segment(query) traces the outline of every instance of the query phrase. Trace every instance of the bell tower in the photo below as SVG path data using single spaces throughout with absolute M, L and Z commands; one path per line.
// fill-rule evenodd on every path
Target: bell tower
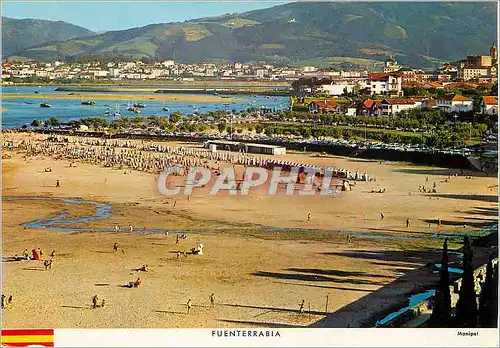
M 490 56 L 493 58 L 491 59 L 497 61 L 497 49 L 495 45 L 495 44 L 494 42 L 490 48 Z

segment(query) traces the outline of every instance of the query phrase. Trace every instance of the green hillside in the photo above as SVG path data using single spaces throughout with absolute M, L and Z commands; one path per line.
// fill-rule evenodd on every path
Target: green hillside
M 179 23 L 154 24 L 139 28 L 108 32 L 88 38 L 74 39 L 49 45 L 42 45 L 16 53 L 16 55 L 39 59 L 91 57 L 95 55 L 115 55 L 139 58 L 172 59 L 185 62 L 224 60 L 231 61 L 262 61 L 291 64 L 299 62 L 330 60 L 335 57 L 332 63 L 338 63 L 341 57 L 362 58 L 355 63 L 349 61 L 345 64 L 367 63 L 374 66 L 391 52 L 400 63 L 420 66 L 431 66 L 437 62 L 457 60 L 472 54 L 487 54 L 489 46 L 496 40 L 496 3 L 330 3 L 326 2 L 316 3 L 292 3 L 244 13 L 198 19 Z
M 54 41 L 62 41 L 79 37 L 87 37 L 95 33 L 84 28 L 60 21 L 52 21 L 33 19 L 14 19 L 6 17 L 2 17 L 2 51 L 4 56 L 11 56 L 29 47 L 48 43 Z

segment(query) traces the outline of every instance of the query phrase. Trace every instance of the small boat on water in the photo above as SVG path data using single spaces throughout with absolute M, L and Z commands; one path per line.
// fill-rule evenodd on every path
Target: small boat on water
M 115 118 L 119 118 L 121 115 L 120 110 L 118 104 L 116 104 L 115 107 L 115 111 L 113 115 Z
M 40 92 L 36 90 L 35 89 L 34 93 L 37 94 Z
M 132 105 L 134 106 L 132 107 L 139 108 L 145 108 L 145 104 L 141 103 L 136 103 Z
M 162 110 L 166 112 L 170 111 L 169 110 L 169 108 L 167 107 L 163 107 Z
M 41 102 L 40 107 L 46 108 L 50 108 L 52 106 L 50 104 L 46 103 L 42 103 Z
M 86 101 L 82 101 L 81 104 L 84 105 L 95 105 L 96 103 L 96 102 L 92 100 L 88 100 Z

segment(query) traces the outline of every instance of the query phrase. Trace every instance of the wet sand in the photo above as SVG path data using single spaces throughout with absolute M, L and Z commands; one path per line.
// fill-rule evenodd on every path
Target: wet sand
M 81 163 L 71 168 L 68 161 L 39 158 L 24 161 L 21 154 L 10 152 L 13 158 L 3 160 L 3 197 L 36 196 L 78 198 L 107 203 L 113 207 L 111 219 L 77 224 L 72 227 L 113 228 L 116 224 L 126 231 L 131 223 L 137 231 L 145 226 L 149 229 L 184 229 L 198 231 L 176 245 L 174 234 L 62 232 L 43 229 L 23 229 L 23 222 L 55 216 L 64 211 L 71 217 L 92 215 L 92 209 L 54 201 L 3 201 L 3 285 L 5 294 L 14 296 L 14 307 L 3 312 L 4 327 L 104 328 L 109 327 L 280 327 L 313 325 L 324 318 L 325 298 L 329 295 L 328 325 L 335 327 L 358 326 L 374 314 L 406 296 L 415 286 L 415 270 L 440 256 L 439 249 L 430 253 L 408 252 L 412 247 L 421 247 L 418 241 L 399 242 L 358 238 L 348 244 L 345 233 L 357 231 L 386 234 L 427 236 L 437 231 L 434 219 L 442 218 L 442 231 L 458 231 L 465 222 L 472 231 L 496 221 L 497 178 L 477 177 L 453 177 L 449 183 L 442 183 L 450 170 L 437 168 L 336 157 L 322 158 L 307 154 L 289 154 L 278 158 L 317 164 L 327 164 L 371 173 L 378 181 L 368 183 L 358 182 L 353 191 L 345 192 L 339 197 L 270 197 L 263 195 L 240 197 L 219 196 L 207 197 L 203 190 L 196 191 L 192 198 L 162 196 L 157 192 L 155 175 L 134 171 L 128 175 L 121 170 Z M 55 248 L 54 269 L 44 272 L 42 263 L 37 261 L 8 261 L 4 258 L 38 246 L 46 256 Z M 322 229 L 329 232 L 308 233 L 290 233 L 283 231 L 266 232 L 258 224 L 283 228 Z M 205 245 L 204 256 L 189 255 L 180 261 L 176 259 L 176 250 L 189 250 L 199 242 Z M 418 185 L 424 184 L 427 176 L 438 185 L 438 194 L 430 195 L 417 192 Z M 107 308 L 90 309 L 90 298 L 96 294 L 107 301 Z M 343 307 L 359 302 L 364 304 L 349 316 L 341 315 Z M 144 282 L 142 288 L 130 289 L 121 287 L 139 276 Z M 312 314 L 298 314 L 298 307 L 303 298 L 311 307 Z M 386 187 L 386 194 L 369 194 L 372 187 Z M 193 302 L 192 314 L 185 315 L 185 304 L 190 297 Z M 209 308 L 209 295 L 216 293 L 216 308 Z M 147 273 L 134 271 L 144 263 L 152 269 Z M 385 294 L 372 302 L 363 300 L 380 293 Z M 412 219 L 410 229 L 403 226 L 406 218 Z M 430 279 L 438 277 L 430 270 L 424 275 Z M 119 244 L 119 253 L 113 253 L 114 242 Z M 398 277 L 397 290 L 390 289 Z M 54 169 L 50 174 L 43 171 L 49 166 Z M 61 180 L 61 187 L 55 188 L 56 179 Z M 312 221 L 307 221 L 307 212 L 312 214 Z M 384 212 L 385 218 L 381 222 L 379 212 Z M 442 241 L 436 239 L 436 248 Z

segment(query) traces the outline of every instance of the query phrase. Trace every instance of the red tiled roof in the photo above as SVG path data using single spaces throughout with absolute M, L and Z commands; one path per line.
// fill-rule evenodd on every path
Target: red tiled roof
M 451 100 L 456 101 L 473 101 L 472 99 L 462 96 L 457 95 Z
M 410 99 L 414 101 L 418 101 L 420 102 L 425 100 L 429 97 L 421 96 L 412 96 L 408 99 Z
M 383 80 L 387 79 L 387 78 L 389 74 L 387 73 L 370 73 L 368 76 L 370 80 Z
M 416 103 L 413 100 L 409 99 L 408 99 L 388 98 L 384 100 L 386 101 L 392 105 L 412 105 Z
M 368 109 L 372 108 L 375 103 L 375 101 L 371 99 L 368 99 L 364 101 L 363 106 L 364 107 Z
M 439 100 L 443 100 L 460 101 L 472 101 L 472 99 L 463 96 L 457 95 L 447 95 L 436 98 Z
M 443 87 L 448 88 L 461 88 L 465 87 L 474 88 L 478 87 L 478 85 L 473 83 L 467 82 L 455 82 L 457 83 L 453 83 L 447 84 Z
M 423 102 L 428 106 L 436 106 L 436 100 L 432 99 L 428 99 Z
M 483 96 L 483 102 L 487 105 L 498 105 L 498 97 L 496 96 Z
M 311 105 L 315 104 L 317 108 L 330 108 L 332 109 L 336 107 L 336 106 L 335 102 L 330 100 L 325 100 L 327 101 L 315 101 L 310 103 L 310 105 Z
M 443 87 L 441 83 L 437 82 L 430 82 L 427 84 L 431 87 L 436 87 L 434 88 Z

